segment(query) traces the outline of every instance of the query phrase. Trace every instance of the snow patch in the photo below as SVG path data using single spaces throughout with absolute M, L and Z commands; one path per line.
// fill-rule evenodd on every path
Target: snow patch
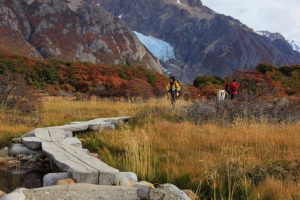
M 300 41 L 291 40 L 287 40 L 293 49 L 294 50 L 300 52 Z
M 175 59 L 175 57 L 174 48 L 167 42 L 151 36 L 146 36 L 138 32 L 135 32 L 134 30 L 135 35 L 137 36 L 139 40 L 155 57 L 161 61 L 166 62 L 169 60 L 174 59 Z

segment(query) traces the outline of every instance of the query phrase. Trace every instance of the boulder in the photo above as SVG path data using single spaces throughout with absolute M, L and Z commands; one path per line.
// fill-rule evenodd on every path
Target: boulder
M 140 199 L 148 200 L 148 199 L 150 200 L 150 191 L 154 189 L 155 188 L 153 184 L 150 183 L 145 181 L 142 181 L 135 184 L 135 185 L 137 188 L 137 194 Z
M 134 182 L 138 182 L 138 178 L 136 174 L 133 172 L 120 172 L 119 174 L 122 176 L 126 177 L 129 181 Z
M 41 153 L 40 151 L 35 151 L 30 149 L 24 145 L 22 144 L 13 144 L 9 150 L 9 154 L 10 156 L 14 156 L 14 157 L 21 154 L 31 155 L 35 155 Z
M 126 178 L 126 177 L 119 174 L 119 175 L 116 176 L 116 179 L 114 184 L 118 186 L 132 187 L 133 185 L 133 183 Z
M 51 186 L 56 184 L 59 180 L 62 180 L 70 178 L 70 174 L 68 173 L 50 173 L 46 175 L 45 175 L 43 179 L 43 187 Z
M 8 147 L 5 147 L 1 149 L 0 152 L 0 157 L 7 157 L 8 155 Z
M 155 189 L 155 186 L 153 184 L 146 181 L 139 181 L 141 182 L 137 182 L 135 185 L 135 187 L 141 186 L 145 186 L 150 188 Z
M 22 140 L 22 144 L 23 144 L 27 147 L 33 150 L 37 150 L 41 149 L 41 143 L 42 143 L 40 139 L 36 137 L 23 137 Z
M 58 180 L 56 183 L 56 185 L 69 185 L 76 184 L 76 183 L 73 179 L 70 178 L 66 179 Z
M 159 199 L 162 193 L 163 195 L 171 199 L 186 200 L 190 200 L 186 193 L 185 193 L 174 185 L 172 184 L 165 184 L 161 185 L 157 188 L 155 190 L 151 190 L 150 193 L 150 199 L 154 199 L 152 200 Z M 165 199 L 167 199 L 166 197 Z

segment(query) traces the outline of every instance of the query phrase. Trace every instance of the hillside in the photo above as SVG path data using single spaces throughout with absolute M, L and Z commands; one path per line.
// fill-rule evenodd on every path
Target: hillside
M 135 35 L 126 24 L 99 6 L 86 4 L 78 0 L 63 1 L 59 0 L 0 0 L 0 50 L 6 51 L 10 53 L 33 58 L 44 58 L 59 59 L 74 62 L 76 61 L 85 62 L 111 64 L 124 64 L 131 65 L 142 64 L 148 68 L 163 73 L 160 65 L 138 40 Z
M 167 81 L 166 77 L 156 72 L 149 70 L 142 66 L 111 65 L 105 64 L 96 64 L 77 62 L 73 63 L 64 61 L 54 60 L 36 60 L 4 53 L 0 53 L 0 73 L 8 71 L 19 76 L 23 76 L 29 85 L 46 93 L 54 95 L 65 95 L 69 94 L 73 95 L 79 93 L 89 95 L 94 95 L 102 97 L 140 97 L 147 98 L 155 96 L 160 96 L 164 94 L 165 88 Z
M 145 67 L 138 65 L 134 66 L 120 65 L 95 64 L 80 62 L 69 62 L 51 59 L 45 60 L 31 59 L 0 52 L 0 74 L 9 71 L 19 76 L 24 77 L 28 84 L 44 93 L 54 95 L 69 95 L 73 96 L 77 94 L 89 96 L 94 95 L 100 97 L 120 97 L 124 98 L 139 97 L 147 99 L 153 97 L 160 97 L 165 95 L 165 87 L 167 83 L 167 77 L 151 70 L 147 70 Z M 282 66 L 276 66 L 266 63 L 261 63 L 251 70 L 237 70 L 235 76 L 241 84 L 239 99 L 247 99 L 255 97 L 263 98 L 286 97 L 300 97 L 300 65 Z M 226 83 L 231 82 L 230 78 L 223 78 L 212 76 L 199 76 L 194 81 L 194 85 L 186 84 L 182 84 L 183 90 L 182 97 L 186 99 L 214 99 L 218 89 L 223 89 Z
M 293 51 L 292 47 L 287 43 L 279 40 L 273 41 L 266 37 L 262 36 L 232 17 L 219 14 L 207 7 L 197 0 L 183 0 L 179 1 L 175 0 L 90 0 L 89 3 L 99 3 L 106 9 L 126 22 L 134 31 L 163 40 L 174 46 L 176 59 L 172 59 L 164 63 L 169 71 L 185 82 L 191 83 L 198 75 L 214 75 L 223 76 L 234 73 L 237 69 L 247 69 L 254 68 L 258 63 L 263 62 L 271 63 L 277 65 L 295 64 L 300 63 L 300 53 Z

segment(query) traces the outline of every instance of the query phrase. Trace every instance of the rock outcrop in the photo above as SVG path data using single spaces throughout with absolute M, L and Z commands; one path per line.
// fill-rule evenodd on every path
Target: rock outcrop
M 23 189 L 25 188 L 18 189 L 0 199 L 1 200 L 27 200 L 40 199 L 55 200 L 60 199 L 79 200 L 83 199 L 96 200 L 141 200 L 139 199 L 148 200 L 190 200 L 190 198 L 182 191 L 173 185 L 167 184 L 161 186 L 157 188 L 151 188 L 143 195 L 145 196 L 140 196 L 139 191 L 140 189 L 136 187 L 114 186 L 101 186 L 89 184 L 73 184 L 69 185 L 57 185 L 48 187 L 33 189 Z
M 216 75 L 223 76 L 234 73 L 238 69 L 242 68 L 244 69 L 253 68 L 260 62 L 268 62 L 276 65 L 300 63 L 300 54 L 292 50 L 291 46 L 279 40 L 273 41 L 266 37 L 262 36 L 232 17 L 219 14 L 206 7 L 198 0 L 99 0 L 89 0 L 90 3 L 99 3 L 105 8 L 116 16 L 120 16 L 132 29 L 145 35 L 150 35 L 163 40 L 169 43 L 174 47 L 176 59 L 165 63 L 166 67 L 170 72 L 186 82 L 192 82 L 197 75 Z
M 23 56 L 38 58 L 51 58 L 60 59 L 68 61 L 76 61 L 96 63 L 119 64 L 125 64 L 129 65 L 142 64 L 149 68 L 162 72 L 160 65 L 138 40 L 134 33 L 127 26 L 124 22 L 115 17 L 98 5 L 90 5 L 78 0 L 70 0 L 66 1 L 58 0 L 0 0 L 0 50 Z

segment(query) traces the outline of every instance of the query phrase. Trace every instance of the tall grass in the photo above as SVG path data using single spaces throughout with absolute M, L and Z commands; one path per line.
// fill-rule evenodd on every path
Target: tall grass
M 137 172 L 139 177 L 155 183 L 172 182 L 182 188 L 194 189 L 202 199 L 260 199 L 265 193 L 264 185 L 268 185 L 268 179 L 272 178 L 282 184 L 286 182 L 297 184 L 300 179 L 299 173 L 300 167 L 296 160 L 300 155 L 300 123 L 273 123 L 269 121 L 244 119 L 238 118 L 231 122 L 219 123 L 212 121 L 195 125 L 194 120 L 190 121 L 185 112 L 189 102 L 180 104 L 175 111 L 162 104 L 145 104 L 130 124 L 121 127 L 116 131 L 106 131 L 102 133 L 95 133 L 86 140 L 85 146 L 99 153 L 106 162 L 122 170 Z M 295 188 L 282 188 L 282 191 L 295 190 Z
M 25 114 L 13 109 L 0 109 L 0 147 L 8 145 L 11 138 L 19 136 L 37 127 L 51 126 L 64 124 L 71 121 L 86 120 L 103 117 L 126 116 L 124 115 L 134 116 L 142 110 L 147 108 L 149 109 L 156 106 L 163 108 L 170 107 L 169 102 L 161 99 L 153 99 L 147 102 L 142 99 L 136 99 L 133 101 L 128 100 L 96 99 L 81 99 L 79 100 L 73 97 L 44 97 L 42 101 L 44 105 L 40 111 L 29 114 Z M 186 104 L 183 100 L 180 104 Z
M 109 164 L 123 171 L 135 171 L 141 179 L 157 183 L 171 182 L 183 189 L 193 189 L 201 199 L 284 199 L 299 199 L 300 163 L 298 159 L 300 155 L 300 124 L 295 122 L 291 123 L 273 123 L 268 120 L 255 120 L 239 118 L 230 121 L 208 120 L 204 123 L 197 123 L 197 120 L 189 118 L 191 103 L 183 100 L 179 101 L 174 111 L 167 99 L 154 99 L 147 101 L 141 100 L 129 101 L 104 99 L 78 100 L 70 98 L 45 97 L 43 102 L 44 106 L 42 111 L 36 116 L 22 116 L 15 113 L 7 117 L 6 111 L 0 112 L 0 146 L 8 145 L 10 139 L 26 132 L 35 127 L 56 125 L 75 120 L 86 120 L 98 117 L 108 117 L 126 115 L 130 115 L 134 117 L 129 123 L 121 126 L 115 131 L 106 130 L 100 133 L 93 133 L 81 136 L 84 142 L 84 146 L 99 154 L 100 158 Z

